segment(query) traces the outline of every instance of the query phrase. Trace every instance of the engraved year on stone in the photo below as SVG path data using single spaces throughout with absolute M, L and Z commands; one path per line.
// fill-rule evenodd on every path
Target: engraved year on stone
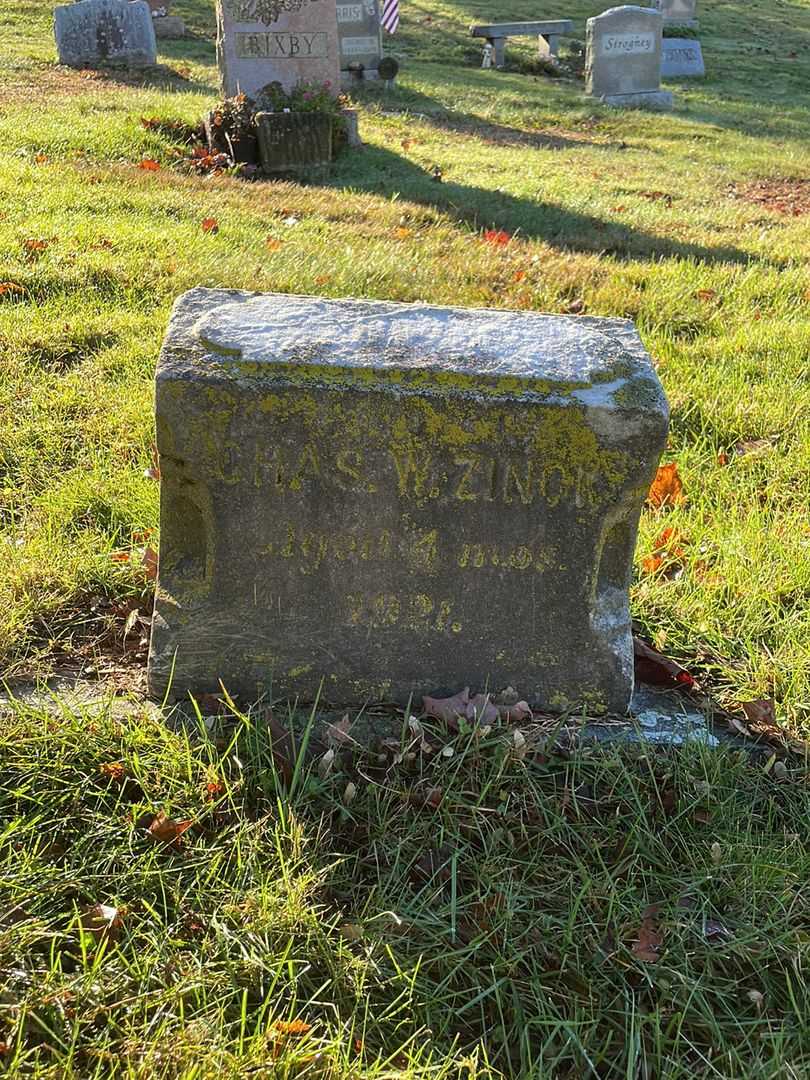
M 630 321 L 194 289 L 176 301 L 157 369 L 156 420 L 161 469 L 160 565 L 149 669 L 151 694 L 217 691 L 220 682 L 248 702 L 267 692 L 349 705 L 382 698 L 403 702 L 440 689 L 516 687 L 535 707 L 626 710 L 633 687 L 633 665 L 628 590 L 639 512 L 666 438 L 668 410 L 661 386 Z

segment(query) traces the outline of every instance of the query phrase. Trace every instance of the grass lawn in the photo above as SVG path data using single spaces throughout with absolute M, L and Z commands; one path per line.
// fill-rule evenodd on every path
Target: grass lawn
M 699 17 L 708 79 L 675 85 L 676 111 L 668 116 L 610 111 L 584 99 L 576 80 L 536 72 L 528 43 L 509 45 L 510 71 L 484 71 L 468 23 L 537 15 L 529 1 L 407 3 L 393 49 L 403 65 L 395 90 L 358 93 L 364 150 L 341 158 L 324 187 L 192 177 L 179 168 L 172 137 L 141 118 L 196 122 L 217 96 L 211 0 L 176 0 L 195 38 L 161 44 L 160 67 L 143 80 L 57 68 L 48 0 L 3 0 L 0 24 L 0 675 L 70 665 L 112 606 L 130 603 L 146 586 L 139 563 L 111 557 L 157 527 L 157 485 L 143 474 L 151 464 L 153 367 L 173 299 L 195 285 L 632 317 L 655 361 L 674 410 L 668 461 L 677 462 L 688 498 L 671 512 L 644 512 L 633 597 L 635 617 L 661 649 L 691 665 L 724 704 L 774 696 L 781 722 L 798 734 L 810 729 L 810 110 L 810 0 L 702 0 Z M 230 718 L 191 734 L 173 733 L 143 708 L 127 722 L 61 705 L 56 713 L 16 703 L 0 713 L 0 1067 L 17 1076 L 418 1076 L 799 1077 L 808 1075 L 807 788 L 802 779 L 692 748 L 654 761 L 630 753 L 567 757 L 511 745 L 506 735 L 454 740 L 453 751 L 402 762 L 340 758 L 326 778 L 310 765 L 278 783 L 263 716 Z M 147 825 L 158 811 L 194 824 L 173 847 L 150 836 Z M 542 15 L 575 18 L 579 38 L 597 3 L 549 0 Z M 650 558 L 665 526 L 678 534 L 676 561 L 654 570 Z M 104 931 L 105 912 L 86 914 L 96 903 L 118 908 L 120 923 Z M 439 807 L 424 803 L 424 785 L 443 789 Z M 486 242 L 487 228 L 512 234 L 507 245 Z

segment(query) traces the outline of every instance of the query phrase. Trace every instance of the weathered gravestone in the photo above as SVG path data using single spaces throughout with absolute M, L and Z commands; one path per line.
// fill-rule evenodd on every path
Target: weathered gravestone
M 686 38 L 670 38 L 664 37 L 662 44 L 662 77 L 668 78 L 705 77 L 705 69 L 700 42 L 694 39 Z
M 104 64 L 151 65 L 156 63 L 156 43 L 150 6 L 145 0 L 80 0 L 80 2 L 58 6 L 54 10 L 54 30 L 59 62 L 68 66 L 83 67 Z
M 652 0 L 652 6 L 661 12 L 665 25 L 676 25 L 697 28 L 698 24 L 697 15 L 697 0 Z
M 217 691 L 220 681 L 250 701 L 265 689 L 312 700 L 323 680 L 323 700 L 348 704 L 383 698 L 403 701 L 439 689 L 516 687 L 536 707 L 626 710 L 634 682 L 628 590 L 639 513 L 667 435 L 667 405 L 661 386 L 631 322 L 620 320 L 194 289 L 177 300 L 157 369 L 156 414 L 161 470 L 160 566 L 148 671 L 151 694 Z
M 362 66 L 363 77 L 376 79 L 378 75 L 378 66 L 382 56 L 382 45 L 379 0 L 357 0 L 357 2 L 340 2 L 336 5 L 340 46 L 341 67 L 342 71 L 348 73 Z
M 217 53 L 223 93 L 229 97 L 241 92 L 253 98 L 269 82 L 279 82 L 286 91 L 300 82 L 327 83 L 338 93 L 340 76 L 336 0 L 217 0 Z
M 672 93 L 660 89 L 663 21 L 659 12 L 650 8 L 628 5 L 610 9 L 588 20 L 586 26 L 586 92 L 609 105 L 667 110 L 672 108 Z

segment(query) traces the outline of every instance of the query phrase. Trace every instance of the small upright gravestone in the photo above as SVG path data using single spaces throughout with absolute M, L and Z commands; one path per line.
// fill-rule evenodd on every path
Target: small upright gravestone
M 674 38 L 664 37 L 662 47 L 662 77 L 676 79 L 694 77 L 704 77 L 705 69 L 700 41 L 690 38 Z
M 248 293 L 199 288 L 180 297 L 175 306 L 156 373 L 156 422 L 161 471 L 160 562 L 149 666 L 150 694 L 229 691 L 250 702 L 266 691 L 327 701 L 347 704 L 382 699 L 402 701 L 438 690 L 517 688 L 533 706 L 549 709 L 626 710 L 634 681 L 628 590 L 639 512 L 667 436 L 667 407 L 662 388 L 630 321 Z
M 341 2 L 337 4 L 337 15 L 340 46 L 341 68 L 350 81 L 352 72 L 362 68 L 363 78 L 377 79 L 378 75 L 378 66 L 382 56 L 382 48 L 379 0 L 357 0 L 357 2 Z
M 253 98 L 269 83 L 278 81 L 287 92 L 301 82 L 329 83 L 335 94 L 339 93 L 340 71 L 336 0 L 217 0 L 217 53 L 223 92 L 228 97 L 242 92 Z
M 54 30 L 59 63 L 76 67 L 90 67 L 100 64 L 154 65 L 157 61 L 155 35 L 150 7 L 146 0 L 80 0 L 80 2 L 57 6 L 54 10 Z
M 673 25 L 697 28 L 698 24 L 697 15 L 697 0 L 653 0 L 651 5 L 662 14 L 665 26 Z
M 672 93 L 660 89 L 663 21 L 661 14 L 654 9 L 629 5 L 612 8 L 586 22 L 586 93 L 611 106 L 667 110 L 672 108 Z

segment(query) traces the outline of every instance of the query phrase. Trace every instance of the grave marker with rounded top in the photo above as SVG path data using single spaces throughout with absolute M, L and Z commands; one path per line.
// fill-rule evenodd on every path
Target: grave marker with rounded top
M 671 92 L 660 89 L 663 19 L 659 12 L 651 8 L 627 5 L 612 8 L 586 22 L 586 93 L 601 100 L 605 104 L 618 107 L 668 110 L 672 108 L 673 98 Z
M 157 64 L 156 41 L 151 10 L 147 0 L 81 0 L 81 2 L 57 6 L 54 10 L 54 31 L 59 63 L 76 67 L 92 67 L 98 64 L 144 66 Z
M 156 416 L 161 469 L 160 565 L 149 667 L 152 695 L 218 691 L 220 682 L 247 702 L 267 691 L 313 699 L 347 704 L 470 688 L 496 691 L 511 684 L 536 708 L 625 711 L 634 683 L 628 592 L 638 517 L 666 438 L 668 410 L 663 391 L 632 323 L 622 320 L 196 289 L 178 298 L 157 369 Z

